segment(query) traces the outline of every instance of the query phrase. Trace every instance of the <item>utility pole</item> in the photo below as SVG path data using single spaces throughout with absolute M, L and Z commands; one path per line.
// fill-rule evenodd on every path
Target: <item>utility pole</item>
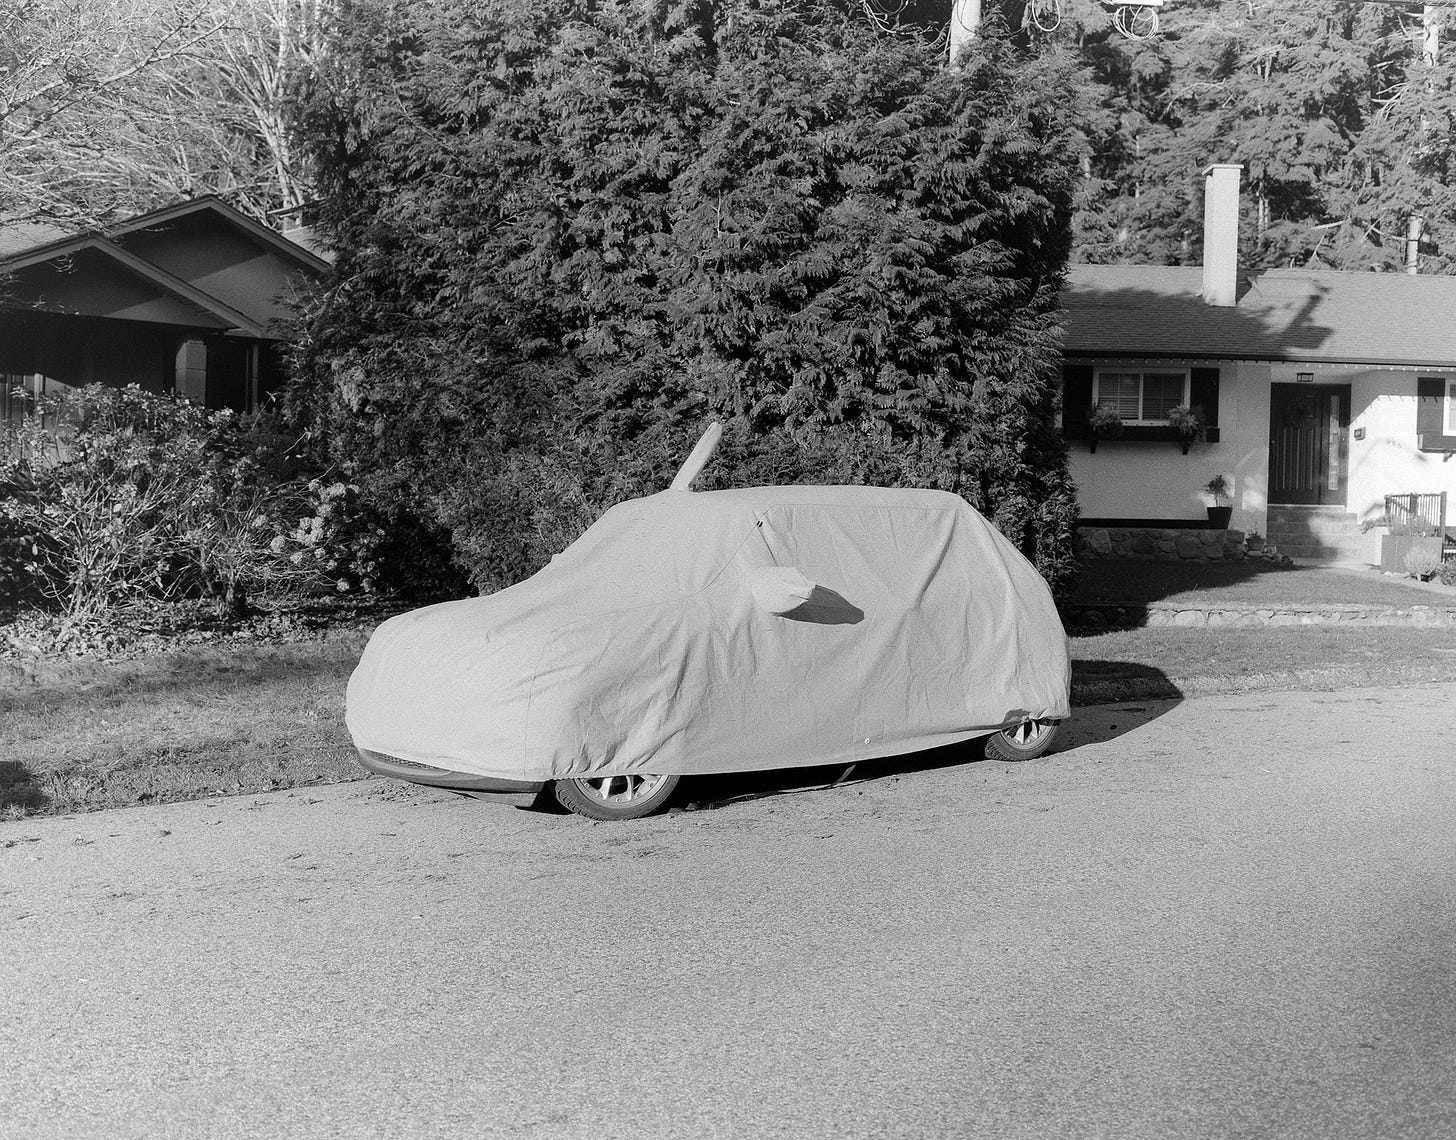
M 963 46 L 973 40 L 981 20 L 982 0 L 953 0 L 949 27 L 948 48 L 948 62 L 954 65 Z

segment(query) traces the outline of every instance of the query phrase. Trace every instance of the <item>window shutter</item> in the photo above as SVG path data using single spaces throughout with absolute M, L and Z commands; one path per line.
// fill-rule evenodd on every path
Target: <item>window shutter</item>
M 1218 425 L 1218 408 L 1220 372 L 1219 368 L 1191 368 L 1190 373 L 1190 407 L 1202 409 L 1205 426 L 1212 427 Z
M 1417 405 L 1416 428 L 1417 435 L 1439 436 L 1444 433 L 1443 413 L 1446 382 L 1443 378 L 1418 378 L 1417 383 Z
M 1093 366 L 1087 365 L 1065 364 L 1063 368 L 1063 437 L 1067 439 L 1089 439 L 1092 435 L 1086 419 L 1093 398 Z

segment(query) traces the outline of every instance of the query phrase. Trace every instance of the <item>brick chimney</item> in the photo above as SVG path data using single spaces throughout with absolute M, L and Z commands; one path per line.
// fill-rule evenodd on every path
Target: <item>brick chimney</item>
M 1217 306 L 1234 306 L 1237 297 L 1239 188 L 1242 165 L 1222 163 L 1205 168 L 1203 275 L 1202 296 L 1206 303 Z

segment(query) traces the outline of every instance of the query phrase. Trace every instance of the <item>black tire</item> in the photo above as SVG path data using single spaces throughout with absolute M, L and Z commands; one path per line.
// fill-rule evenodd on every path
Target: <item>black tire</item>
M 599 821 L 620 821 L 641 818 L 662 809 L 675 791 L 680 779 L 678 775 L 631 774 L 624 776 L 556 780 L 551 788 L 558 804 L 574 813 Z
M 1011 729 L 1003 730 L 985 738 L 984 743 L 984 753 L 987 759 L 1011 762 L 1022 762 L 1036 758 L 1046 753 L 1051 747 L 1058 733 L 1060 722 L 1051 720 L 1029 720 Z

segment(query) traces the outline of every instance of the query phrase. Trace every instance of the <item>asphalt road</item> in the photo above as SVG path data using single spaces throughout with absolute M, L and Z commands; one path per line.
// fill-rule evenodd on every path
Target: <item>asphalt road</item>
M 7 1137 L 1074 1137 L 1445 1138 L 1456 1134 L 1456 684 L 1393 690 L 1264 694 L 1079 711 L 1064 751 L 1030 765 L 944 762 L 829 789 L 773 794 L 769 783 L 709 788 L 719 806 L 621 826 L 534 814 L 374 781 L 317 790 L 0 824 L 0 1135 Z

